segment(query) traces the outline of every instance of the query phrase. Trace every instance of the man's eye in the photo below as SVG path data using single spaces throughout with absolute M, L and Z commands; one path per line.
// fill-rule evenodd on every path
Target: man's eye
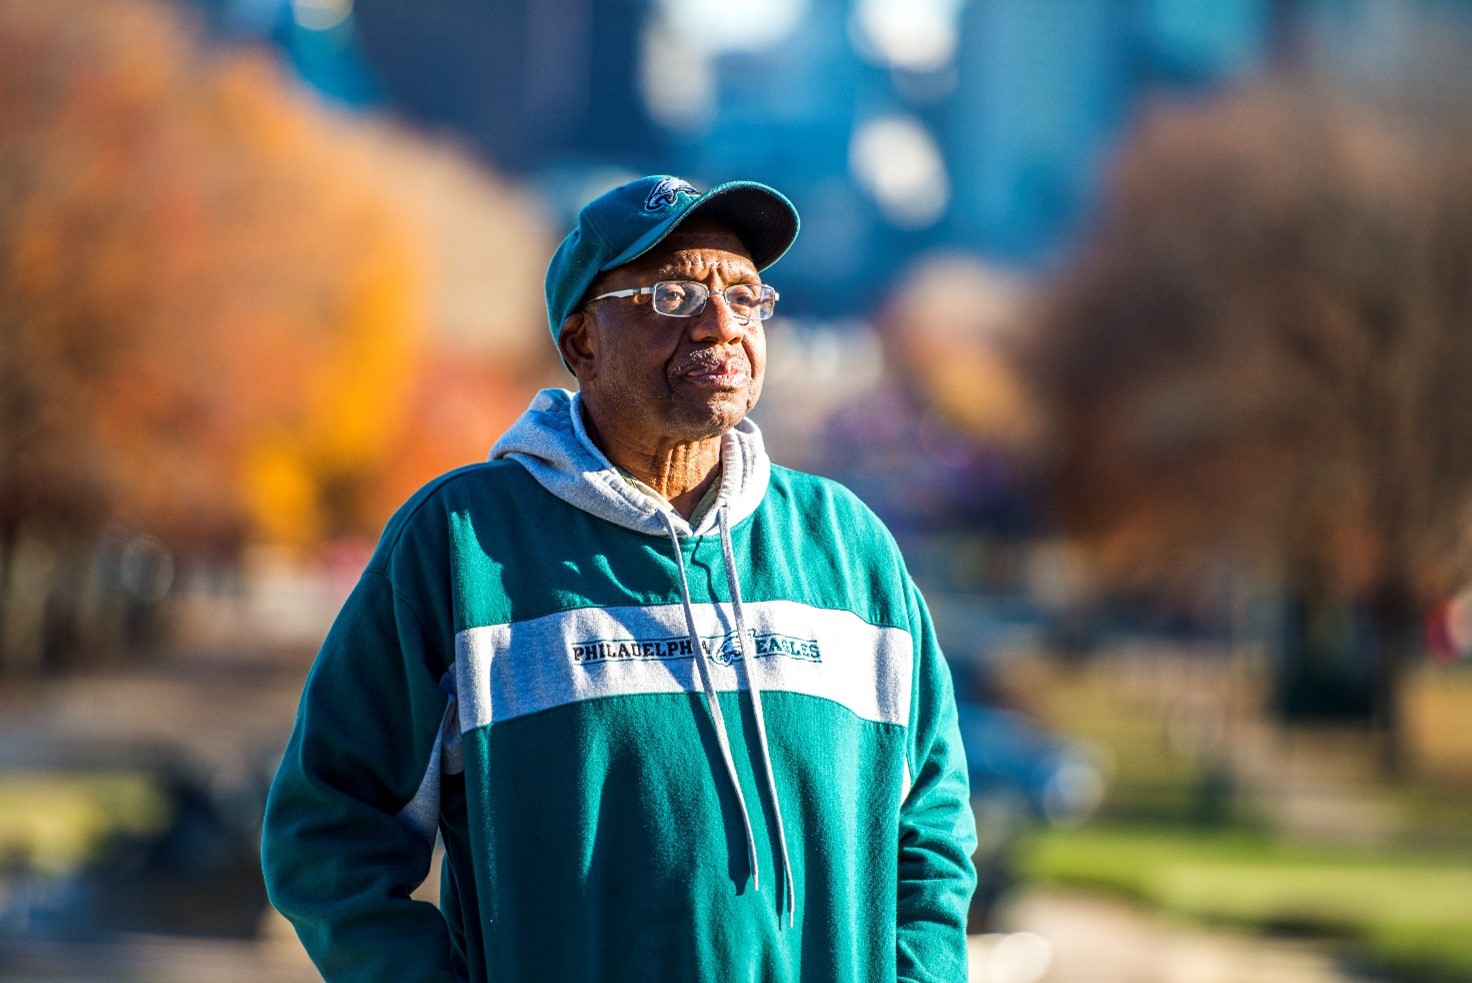
M 694 301 L 694 292 L 688 284 L 671 282 L 659 287 L 655 295 L 655 304 L 658 311 L 669 314 L 682 314 Z

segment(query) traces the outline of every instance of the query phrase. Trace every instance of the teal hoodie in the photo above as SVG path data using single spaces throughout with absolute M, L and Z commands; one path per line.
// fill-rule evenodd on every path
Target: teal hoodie
M 268 891 L 327 980 L 658 981 L 960 981 L 966 978 L 965 916 L 972 889 L 975 834 L 950 678 L 924 605 L 887 530 L 849 491 L 832 482 L 769 464 L 756 424 L 746 420 L 723 438 L 720 491 L 696 525 L 629 484 L 587 437 L 576 395 L 546 389 L 492 451 L 491 460 L 435 479 L 399 509 L 317 656 L 266 808 L 262 853 Z M 428 874 L 436 832 L 445 846 L 439 908 L 409 896 Z

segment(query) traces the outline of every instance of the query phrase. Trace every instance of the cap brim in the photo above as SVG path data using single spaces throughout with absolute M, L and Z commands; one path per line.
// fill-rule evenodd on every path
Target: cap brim
M 800 224 L 796 209 L 787 198 L 769 187 L 755 182 L 738 181 L 720 185 L 708 192 L 683 217 L 684 221 L 696 214 L 719 221 L 733 230 L 742 241 L 758 270 L 765 269 L 783 256 L 797 238 Z

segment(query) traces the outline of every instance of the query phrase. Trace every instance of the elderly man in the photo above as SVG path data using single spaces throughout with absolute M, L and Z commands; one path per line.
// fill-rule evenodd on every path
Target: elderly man
M 586 205 L 546 274 L 550 328 L 580 391 L 544 390 L 492 450 L 490 460 L 437 478 L 399 510 L 317 657 L 266 811 L 262 850 L 271 900 L 294 924 L 322 974 L 332 980 L 694 981 L 963 980 L 974 829 L 949 677 L 923 604 L 886 529 L 853 495 L 832 482 L 771 465 L 749 413 L 760 395 L 766 356 L 764 329 L 779 296 L 759 276 L 796 238 L 798 214 L 776 190 L 742 181 L 701 193 L 678 179 L 656 175 L 615 188 Z M 409 895 L 428 873 L 436 832 L 445 844 L 439 909 Z

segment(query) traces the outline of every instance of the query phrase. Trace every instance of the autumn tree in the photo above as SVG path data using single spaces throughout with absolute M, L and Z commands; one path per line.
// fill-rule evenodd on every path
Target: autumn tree
M 1062 441 L 1053 484 L 1071 527 L 1091 535 L 1113 578 L 1158 578 L 1225 556 L 1257 575 L 1272 572 L 1296 595 L 1346 599 L 1365 615 L 1373 633 L 1373 714 L 1391 767 L 1402 760 L 1397 695 L 1420 610 L 1466 578 L 1472 498 L 1472 417 L 1461 406 L 1472 359 L 1472 136 L 1464 103 L 1385 106 L 1308 82 L 1277 79 L 1197 107 L 1158 108 L 1121 153 L 1102 208 L 1071 270 L 1050 287 L 1032 364 L 1054 408 Z
M 21 620 L 21 599 L 48 578 L 47 609 L 78 603 L 95 543 L 112 524 L 152 531 L 178 550 L 229 550 L 256 533 L 303 540 L 321 534 L 326 515 L 353 515 L 364 486 L 379 470 L 410 390 L 425 313 L 421 236 L 389 195 L 375 154 L 381 140 L 329 115 L 288 82 L 263 52 L 207 48 L 170 5 L 113 0 L 78 6 L 0 2 L 0 665 Z M 22 583 L 16 568 L 24 551 L 30 563 Z

